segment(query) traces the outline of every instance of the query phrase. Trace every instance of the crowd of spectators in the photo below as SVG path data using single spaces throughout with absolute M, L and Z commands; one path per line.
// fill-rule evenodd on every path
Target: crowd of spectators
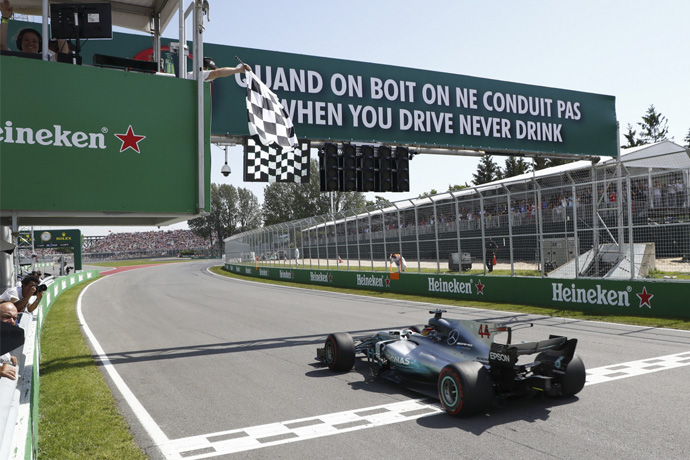
M 307 232 L 305 236 L 308 243 L 316 236 L 319 240 L 339 236 L 375 233 L 384 230 L 390 231 L 418 226 L 421 231 L 438 227 L 440 231 L 449 231 L 454 229 L 454 223 L 459 224 L 461 229 L 477 229 L 481 220 L 488 226 L 494 227 L 507 224 L 506 216 L 510 213 L 512 225 L 522 225 L 534 221 L 539 209 L 536 192 L 532 191 L 523 193 L 514 193 L 509 205 L 504 196 L 485 196 L 482 208 L 478 199 L 471 197 L 465 200 L 461 199 L 457 208 L 453 199 L 438 200 L 435 205 L 423 205 L 414 210 L 407 208 L 398 215 L 397 210 L 387 213 L 383 222 L 380 214 L 363 214 L 355 221 L 350 219 L 346 225 L 342 221 L 337 223 L 336 232 L 330 222 L 326 222 L 326 229 L 318 228 L 315 233 Z M 648 180 L 643 178 L 633 181 L 631 189 L 632 208 L 635 215 L 643 215 L 651 209 L 671 211 L 687 208 L 687 191 L 682 181 L 672 175 L 662 180 L 655 180 L 651 188 L 653 192 L 648 193 Z M 573 195 L 572 187 L 545 189 L 541 195 L 541 218 L 546 222 L 562 222 L 573 217 L 573 208 L 583 206 L 588 211 L 594 203 L 591 186 L 580 186 Z M 607 185 L 597 184 L 597 205 L 598 210 L 616 209 L 618 199 L 626 200 L 627 194 L 625 186 L 621 197 L 612 182 Z
M 210 245 L 209 241 L 202 238 L 195 234 L 190 230 L 170 230 L 168 231 L 130 232 L 124 233 L 110 233 L 105 237 L 96 239 L 90 238 L 86 240 L 83 249 L 83 253 L 105 253 L 139 251 L 161 251 L 176 250 L 199 249 L 208 249 Z

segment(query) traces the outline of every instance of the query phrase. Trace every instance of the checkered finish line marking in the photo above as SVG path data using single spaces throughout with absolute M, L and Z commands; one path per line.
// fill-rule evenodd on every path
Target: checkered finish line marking
M 669 355 L 602 367 L 587 370 L 587 376 L 586 385 L 591 385 L 620 379 L 630 377 L 638 376 L 646 374 L 680 367 L 690 365 L 690 352 L 678 353 L 680 354 Z
M 233 430 L 224 431 L 174 440 L 159 446 L 167 458 L 184 459 L 199 459 L 234 453 L 359 430 L 408 421 L 439 414 L 444 412 L 439 403 L 431 399 L 418 399 L 324 415 Z M 606 366 L 587 370 L 586 386 L 690 365 L 690 351 L 677 354 Z
M 433 404 L 433 400 L 410 400 L 401 402 L 355 410 L 245 428 L 174 440 L 165 446 L 159 446 L 164 452 L 177 453 L 181 457 L 165 456 L 169 458 L 198 459 L 262 448 L 282 444 L 391 424 L 415 419 L 444 412 L 438 404 Z

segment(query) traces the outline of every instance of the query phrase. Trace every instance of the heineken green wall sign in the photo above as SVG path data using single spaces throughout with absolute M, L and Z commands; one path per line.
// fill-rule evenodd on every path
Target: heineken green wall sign
M 186 219 L 198 215 L 198 190 L 203 186 L 207 197 L 204 210 L 209 210 L 210 180 L 210 133 L 206 135 L 204 183 L 199 184 L 196 125 L 197 92 L 195 82 L 168 77 L 58 63 L 1 55 L 0 66 L 2 70 L 0 126 L 0 169 L 2 176 L 0 187 L 0 207 L 4 217 L 16 212 L 22 225 L 47 224 L 59 225 L 104 224 L 117 218 L 117 223 L 151 225 Z M 53 223 L 50 216 L 61 214 L 62 218 Z M 207 84 L 206 99 L 210 106 L 210 92 Z M 206 125 L 210 125 L 210 111 L 206 112 Z
M 594 314 L 611 314 L 636 316 L 690 318 L 690 312 L 686 307 L 687 283 L 673 283 L 649 280 L 611 280 L 585 279 L 569 280 L 546 278 L 485 276 L 480 274 L 466 275 L 442 275 L 409 273 L 363 272 L 320 269 L 301 269 L 231 264 L 225 264 L 225 269 L 233 273 L 261 278 L 344 288 L 361 289 L 462 300 L 470 300 L 501 303 L 524 304 L 569 310 L 584 311 Z

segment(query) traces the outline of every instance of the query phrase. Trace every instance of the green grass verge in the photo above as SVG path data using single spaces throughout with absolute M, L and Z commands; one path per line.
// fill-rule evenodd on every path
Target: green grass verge
M 38 459 L 128 460 L 147 459 L 146 455 L 136 443 L 104 379 L 80 330 L 75 310 L 76 299 L 89 282 L 75 287 L 63 293 L 51 307 L 41 333 L 40 393 L 39 406 L 39 442 Z
M 269 280 L 245 276 L 225 271 L 221 265 L 209 268 L 213 273 L 233 278 L 244 279 L 271 284 L 290 286 L 297 285 L 302 288 L 309 289 L 354 294 L 382 298 L 386 298 L 444 305 L 460 306 L 520 313 L 569 318 L 594 321 L 601 321 L 650 327 L 660 327 L 690 330 L 690 321 L 685 319 L 638 317 L 632 316 L 595 315 L 585 312 L 524 305 L 445 299 L 441 298 L 390 293 L 355 289 L 347 289 L 273 280 Z

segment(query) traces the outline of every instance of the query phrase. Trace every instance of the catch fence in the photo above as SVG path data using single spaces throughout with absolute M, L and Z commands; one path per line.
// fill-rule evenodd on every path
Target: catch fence
M 649 158 L 626 158 L 596 164 L 582 161 L 458 191 L 334 213 L 270 226 L 232 236 L 225 241 L 225 262 L 294 266 L 332 269 L 389 270 L 390 254 L 401 254 L 406 260 L 408 272 L 434 271 L 438 273 L 461 270 L 486 273 L 493 269 L 495 273 L 510 276 L 530 275 L 543 277 L 632 279 L 666 275 L 670 278 L 690 272 L 690 164 L 687 150 L 680 149 Z

